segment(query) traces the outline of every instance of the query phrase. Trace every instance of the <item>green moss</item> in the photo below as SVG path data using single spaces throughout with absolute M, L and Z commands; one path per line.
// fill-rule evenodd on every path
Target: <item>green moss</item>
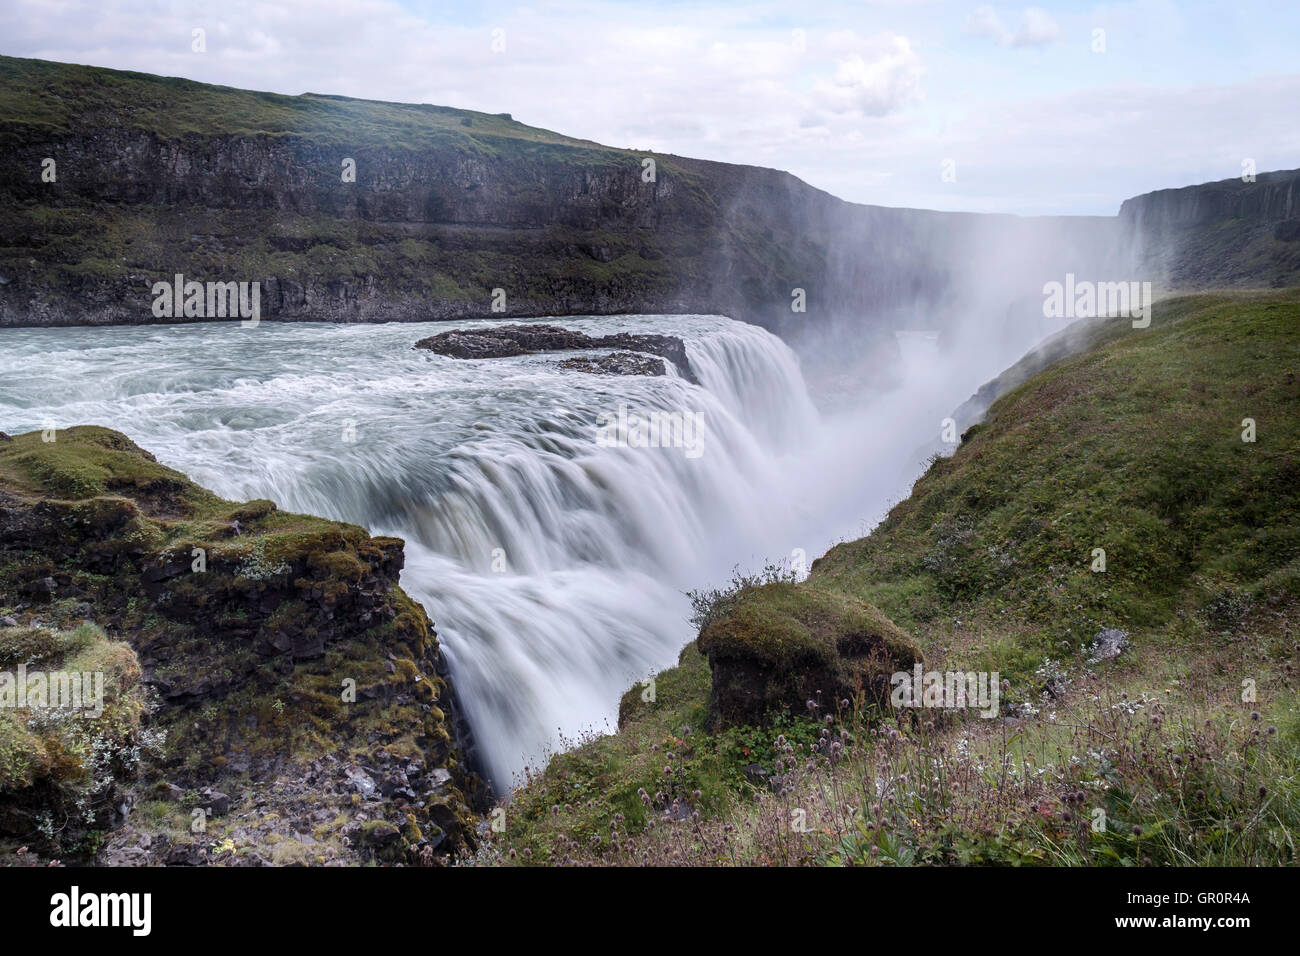
M 152 678 L 164 702 L 154 721 L 166 736 L 165 773 L 193 787 L 222 782 L 231 764 L 277 770 L 331 756 L 370 766 L 376 751 L 452 770 L 458 785 L 469 789 L 473 780 L 459 769 L 442 693 L 436 636 L 423 609 L 395 586 L 403 544 L 395 538 L 372 539 L 357 526 L 278 511 L 268 500 L 239 504 L 222 500 L 159 464 L 125 437 L 106 429 L 81 427 L 60 431 L 52 444 L 33 432 L 0 443 L 0 490 L 27 519 L 21 540 L 0 540 L 0 593 L 18 593 L 36 581 L 46 614 L 60 619 L 90 612 L 153 661 Z M 26 788 L 79 773 L 78 752 L 30 735 L 23 725 L 6 722 L 0 754 L 7 784 Z M 113 674 L 122 668 L 87 632 L 57 633 L 18 627 L 0 643 L 0 659 L 35 663 L 61 658 Z M 462 792 L 452 789 L 437 825 L 419 808 L 415 830 L 448 829 L 447 850 L 461 846 L 472 826 Z M 390 658 L 399 662 L 392 675 L 382 666 Z M 18 821 L 0 819 L 0 835 Z
M 949 459 L 938 459 L 870 537 L 837 546 L 815 564 L 808 583 L 871 602 L 926 642 L 944 640 L 953 620 L 1010 634 L 1037 654 L 1019 655 L 1022 662 L 1060 651 L 1062 640 L 1076 649 L 1104 627 L 1146 630 L 1163 627 L 1180 612 L 1195 612 L 1223 588 L 1285 594 L 1282 577 L 1300 553 L 1300 339 L 1300 293 L 1294 292 L 1191 296 L 1157 302 L 1152 328 L 1134 331 L 1127 322 L 1094 323 L 1085 349 L 1013 387 L 990 408 L 985 422 Z M 1257 421 L 1257 441 L 1242 442 L 1242 420 Z M 1093 571 L 1094 549 L 1105 549 L 1105 572 Z
M 68 633 L 39 628 L 0 628 L 0 669 L 9 695 L 16 694 L 16 669 L 21 665 L 27 667 L 28 694 L 38 674 L 52 685 L 60 676 L 76 674 L 80 693 L 80 711 L 66 705 L 57 709 L 52 699 L 37 703 L 13 698 L 0 708 L 0 833 L 14 835 L 50 852 L 76 853 L 97 842 L 96 832 L 107 824 L 106 806 L 137 771 L 142 743 L 142 718 L 146 710 L 138 660 L 129 645 L 108 640 L 102 630 L 87 624 Z

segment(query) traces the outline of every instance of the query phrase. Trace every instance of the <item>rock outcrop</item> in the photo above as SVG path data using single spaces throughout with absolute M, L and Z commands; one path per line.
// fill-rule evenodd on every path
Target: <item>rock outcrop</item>
M 590 374 L 662 376 L 666 374 L 664 359 L 627 352 L 616 352 L 595 358 L 585 357 L 576 357 L 560 361 L 559 366 L 568 370 L 579 371 Z
M 620 333 L 602 336 L 591 336 L 584 333 L 546 324 L 515 324 L 490 329 L 472 330 L 453 330 L 419 340 L 413 347 L 460 359 L 481 359 L 506 357 L 542 352 L 587 350 L 609 348 L 648 353 L 659 356 L 672 362 L 683 377 L 691 381 L 696 380 L 686 353 L 685 345 L 680 338 L 665 335 Z
M 780 712 L 817 716 L 836 711 L 841 700 L 880 706 L 888 701 L 890 676 L 896 672 L 911 670 L 922 656 L 909 637 L 873 606 L 832 592 L 804 585 L 776 582 L 738 591 L 701 630 L 695 645 L 707 656 L 713 679 L 708 717 L 710 731 L 737 725 L 761 725 Z
M 0 632 L 0 653 L 23 633 L 69 630 L 87 619 L 130 650 L 152 705 L 140 731 L 154 741 L 132 776 L 116 785 L 119 831 L 107 844 L 118 862 L 275 862 L 275 846 L 292 836 L 302 848 L 298 862 L 437 862 L 473 844 L 474 808 L 487 795 L 467 760 L 468 736 L 435 634 L 425 612 L 396 585 L 404 560 L 401 540 L 371 537 L 358 527 L 280 511 L 269 500 L 235 504 L 210 494 L 110 429 L 82 426 L 46 436 L 32 432 L 0 443 L 0 613 L 20 626 Z M 81 857 L 94 848 L 42 831 L 36 816 L 0 813 L 9 837 L 49 854 Z M 30 784 L 56 789 L 57 779 L 12 782 L 0 795 L 0 806 L 30 807 Z M 396 829 L 396 838 L 379 841 L 372 832 L 380 822 Z M 355 785 L 360 774 L 374 782 L 369 789 Z

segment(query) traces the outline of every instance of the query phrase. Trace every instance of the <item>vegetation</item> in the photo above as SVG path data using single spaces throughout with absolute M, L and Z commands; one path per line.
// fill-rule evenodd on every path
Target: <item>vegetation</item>
M 109 641 L 102 630 L 88 623 L 65 632 L 38 627 L 0 627 L 0 754 L 0 793 L 17 794 L 17 799 L 0 801 L 0 829 L 6 833 L 36 831 L 46 842 L 78 852 L 95 849 L 99 833 L 109 828 L 115 819 L 118 779 L 132 779 L 142 759 L 161 742 L 141 726 L 146 707 L 137 656 L 127 643 Z M 54 685 L 76 689 L 74 698 L 54 699 Z M 46 684 L 37 692 L 29 685 L 39 677 Z M 27 700 L 27 693 L 40 694 L 36 701 Z
M 155 807 L 141 818 L 162 822 L 204 853 L 219 844 L 220 823 L 197 835 L 186 827 L 193 808 L 165 796 L 225 786 L 242 795 L 247 812 L 264 805 L 304 821 L 354 805 L 345 777 L 363 766 L 409 783 L 405 768 L 446 771 L 451 782 L 393 804 L 368 789 L 359 811 L 370 824 L 396 816 L 395 837 L 377 849 L 356 833 L 333 832 L 332 853 L 424 862 L 444 856 L 472 834 L 470 807 L 478 780 L 459 764 L 443 664 L 428 616 L 395 585 L 402 561 L 401 541 L 371 537 L 355 526 L 280 511 L 270 501 L 226 502 L 156 461 L 122 434 L 97 426 L 0 438 L 0 617 L 18 626 L 0 631 L 0 660 L 44 661 L 56 649 L 72 664 L 91 653 L 125 655 L 116 668 L 139 681 L 136 653 L 148 664 L 146 681 L 157 702 L 147 730 L 166 744 L 141 765 L 141 780 L 119 779 Z M 0 834 L 48 854 L 81 855 L 95 850 L 94 840 L 67 840 L 41 829 L 23 808 L 50 801 L 46 783 L 81 787 L 84 760 L 58 757 L 56 749 L 78 754 L 62 729 L 51 739 L 35 732 L 41 715 L 0 715 L 5 722 L 0 800 Z M 140 690 L 86 725 L 115 752 L 139 730 Z M 322 778 L 315 791 L 285 793 L 281 781 L 309 772 Z M 77 625 L 89 617 L 119 642 L 93 643 Z M 259 818 L 243 824 L 244 844 L 227 852 L 257 851 Z M 95 793 L 109 785 L 97 776 Z
M 1111 320 L 1086 328 L 1081 350 L 1011 387 L 950 458 L 939 458 L 871 536 L 832 548 L 800 586 L 758 578 L 696 600 L 696 618 L 706 631 L 739 618 L 752 591 L 781 594 L 781 618 L 814 613 L 827 594 L 871 603 L 920 645 L 928 670 L 996 671 L 1004 689 L 1000 717 L 984 721 L 973 711 L 883 710 L 846 700 L 713 734 L 702 732 L 716 678 L 695 644 L 684 650 L 679 667 L 656 676 L 652 701 L 637 687 L 623 700 L 618 734 L 591 739 L 533 770 L 504 808 L 507 827 L 478 857 L 480 863 L 747 864 L 1273 865 L 1295 863 L 1300 813 L 1300 722 L 1296 692 L 1300 581 L 1300 292 L 1193 295 L 1158 303 L 1149 330 Z M 1093 637 L 1107 627 L 1125 630 L 1131 644 L 1115 659 L 1098 659 Z M 755 628 L 760 640 L 782 630 Z

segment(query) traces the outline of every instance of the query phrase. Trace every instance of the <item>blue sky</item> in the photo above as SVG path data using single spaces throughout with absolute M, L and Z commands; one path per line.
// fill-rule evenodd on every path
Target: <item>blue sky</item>
M 614 145 L 782 168 L 845 199 L 886 205 L 1031 214 L 1114 213 L 1122 199 L 1145 190 L 1237 176 L 1248 158 L 1261 170 L 1300 167 L 1300 2 L 1215 3 L 1142 0 L 1123 2 L 980 3 L 951 0 L 807 0 L 801 3 L 625 0 L 448 4 L 408 0 L 254 0 L 126 2 L 115 0 L 0 0 L 0 52 L 136 70 L 293 94 L 310 91 L 510 112 L 521 121 Z M 191 50 L 192 29 L 206 30 L 206 52 Z M 1094 30 L 1104 30 L 1104 51 L 1094 52 Z

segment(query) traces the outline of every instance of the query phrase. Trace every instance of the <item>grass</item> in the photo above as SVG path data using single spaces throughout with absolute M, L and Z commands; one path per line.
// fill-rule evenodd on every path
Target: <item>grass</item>
M 717 678 L 693 643 L 675 669 L 657 676 L 653 703 L 634 687 L 624 699 L 617 734 L 585 740 L 530 773 L 503 808 L 507 825 L 479 855 L 478 862 L 595 865 L 1282 865 L 1295 863 L 1300 813 L 1300 726 L 1294 661 L 1300 638 L 1300 291 L 1193 295 L 1159 302 L 1149 330 L 1110 321 L 1087 326 L 1078 354 L 1059 354 L 1033 374 L 1007 374 L 1007 389 L 949 459 L 937 459 L 872 535 L 832 548 L 800 586 L 753 577 L 740 591 L 694 596 L 701 634 L 745 616 L 746 593 L 783 588 L 782 601 L 807 601 L 753 627 L 758 650 L 785 632 L 779 622 L 815 613 L 822 594 L 873 604 L 918 643 L 929 668 L 996 671 L 1003 684 L 1001 717 L 983 720 L 970 713 L 835 705 L 785 722 L 702 731 Z M 1124 629 L 1132 643 L 1117 659 L 1094 661 L 1091 640 L 1103 627 Z M 1255 421 L 1254 442 L 1241 440 L 1246 418 Z
M 140 129 L 167 138 L 211 135 L 297 137 L 325 144 L 368 142 L 403 148 L 427 148 L 456 140 L 488 153 L 502 140 L 518 140 L 538 148 L 553 146 L 606 151 L 592 143 L 521 124 L 501 115 L 423 104 L 392 103 L 310 93 L 292 96 L 216 86 L 178 78 L 20 58 L 0 57 L 0 115 L 52 132 L 67 132 L 75 129 L 83 112 L 107 111 L 126 128 Z

